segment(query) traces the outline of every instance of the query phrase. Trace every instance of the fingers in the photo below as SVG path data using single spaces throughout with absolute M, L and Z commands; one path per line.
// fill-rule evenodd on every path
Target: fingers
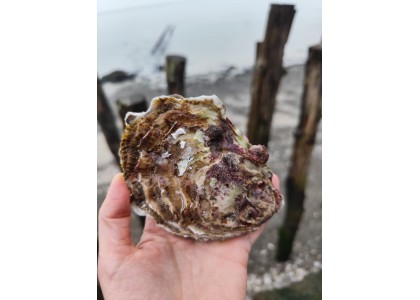
M 266 223 L 265 223 L 262 225 L 256 230 L 252 232 L 247 235 L 248 240 L 250 243 L 250 245 L 254 244 L 255 242 L 259 237 L 262 233 L 266 225 Z
M 164 235 L 168 234 L 168 232 L 162 228 L 158 226 L 156 222 L 152 217 L 148 215 L 146 218 L 144 230 L 144 233 L 152 233 L 153 235 L 160 234 L 164 234 Z
M 280 191 L 280 184 L 279 177 L 275 174 L 273 174 L 272 179 L 273 184 L 276 189 Z
M 144 231 L 150 232 L 154 231 L 158 228 L 156 223 L 154 219 L 148 215 L 146 217 Z
M 132 244 L 130 233 L 130 217 L 131 213 L 129 197 L 130 193 L 124 180 L 122 174 L 118 174 L 114 178 L 110 186 L 106 197 L 99 211 L 99 223 L 98 227 L 99 235 L 99 250 L 101 254 L 111 254 L 123 249 L 124 247 L 131 246 Z

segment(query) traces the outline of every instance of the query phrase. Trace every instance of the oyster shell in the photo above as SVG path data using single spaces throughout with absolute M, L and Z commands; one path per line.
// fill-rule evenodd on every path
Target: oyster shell
M 267 149 L 263 146 L 250 145 L 247 140 L 225 115 L 225 109 L 218 96 L 204 96 L 193 98 L 184 98 L 178 95 L 155 97 L 146 113 L 126 113 L 126 129 L 120 145 L 120 157 L 125 179 L 131 192 L 131 202 L 133 210 L 140 215 L 148 214 L 154 218 L 158 225 L 175 234 L 200 240 L 220 240 L 240 235 L 254 230 L 267 220 L 280 208 L 282 197 L 271 183 L 272 172 L 265 164 L 268 159 Z

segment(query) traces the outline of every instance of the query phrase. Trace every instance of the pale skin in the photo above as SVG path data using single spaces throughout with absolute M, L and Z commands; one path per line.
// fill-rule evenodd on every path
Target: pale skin
M 132 242 L 130 234 L 130 217 L 131 213 L 129 198 L 130 193 L 121 173 L 114 177 L 99 213 L 99 243 L 98 276 L 105 300 L 152 299 L 241 299 L 245 299 L 246 293 L 247 266 L 251 247 L 262 232 L 264 225 L 252 233 L 224 241 L 218 242 L 200 242 L 175 236 L 156 225 L 155 221 L 151 218 L 147 217 L 144 231 L 140 241 L 137 246 Z M 273 179 L 274 186 L 279 190 L 279 178 L 274 174 Z

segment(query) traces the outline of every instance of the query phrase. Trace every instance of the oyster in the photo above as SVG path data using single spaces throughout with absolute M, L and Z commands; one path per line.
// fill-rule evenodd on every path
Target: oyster
M 161 226 L 174 234 L 199 240 L 220 240 L 240 235 L 254 230 L 267 220 L 280 208 L 282 197 L 271 183 L 272 172 L 265 164 L 268 159 L 267 149 L 263 146 L 250 145 L 247 140 L 225 115 L 225 109 L 218 96 L 204 96 L 193 98 L 184 98 L 178 95 L 154 97 L 147 112 L 139 113 L 126 113 L 126 127 L 120 146 L 120 157 L 125 179 L 131 192 L 131 202 L 133 210 L 140 215 L 148 214 Z

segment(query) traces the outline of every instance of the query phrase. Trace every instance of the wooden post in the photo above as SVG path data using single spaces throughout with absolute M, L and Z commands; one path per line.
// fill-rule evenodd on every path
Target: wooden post
M 286 183 L 286 195 L 287 207 L 285 223 L 279 230 L 279 235 L 277 252 L 276 256 L 279 261 L 284 261 L 288 260 L 292 251 L 293 243 L 304 209 L 305 190 L 309 165 L 315 141 L 318 125 L 321 118 L 322 102 L 322 45 L 317 45 L 309 48 L 309 56 L 306 65 L 304 92 L 301 103 L 301 109 L 300 118 L 296 133 L 292 161 Z
M 256 47 L 256 67 L 259 67 L 262 63 L 262 61 L 258 59 L 261 57 L 262 52 L 263 42 L 257 42 Z M 254 77 L 253 79 L 255 79 Z
M 122 120 L 123 128 L 125 128 L 125 116 L 127 112 L 142 112 L 147 110 L 148 106 L 146 97 L 142 94 L 135 97 L 134 97 L 118 99 L 117 102 L 118 109 L 121 120 Z
M 120 140 L 120 136 L 119 131 L 115 123 L 115 120 L 112 112 L 102 88 L 100 79 L 97 77 L 97 120 L 101 127 L 106 139 L 108 145 L 119 167 L 120 166 L 119 149 Z
M 185 97 L 184 85 L 185 73 L 186 57 L 170 55 L 166 57 L 166 71 L 167 79 L 168 93 L 169 95 L 173 94 L 177 94 Z
M 282 5 L 272 4 L 271 7 L 267 24 L 265 38 L 263 42 L 257 44 L 257 57 L 253 76 L 251 100 L 247 133 L 248 138 L 252 144 L 258 144 L 267 145 L 269 140 L 272 117 L 275 107 L 276 97 L 281 78 L 284 74 L 283 59 L 284 47 L 287 41 L 294 16 L 295 10 L 293 5 Z

